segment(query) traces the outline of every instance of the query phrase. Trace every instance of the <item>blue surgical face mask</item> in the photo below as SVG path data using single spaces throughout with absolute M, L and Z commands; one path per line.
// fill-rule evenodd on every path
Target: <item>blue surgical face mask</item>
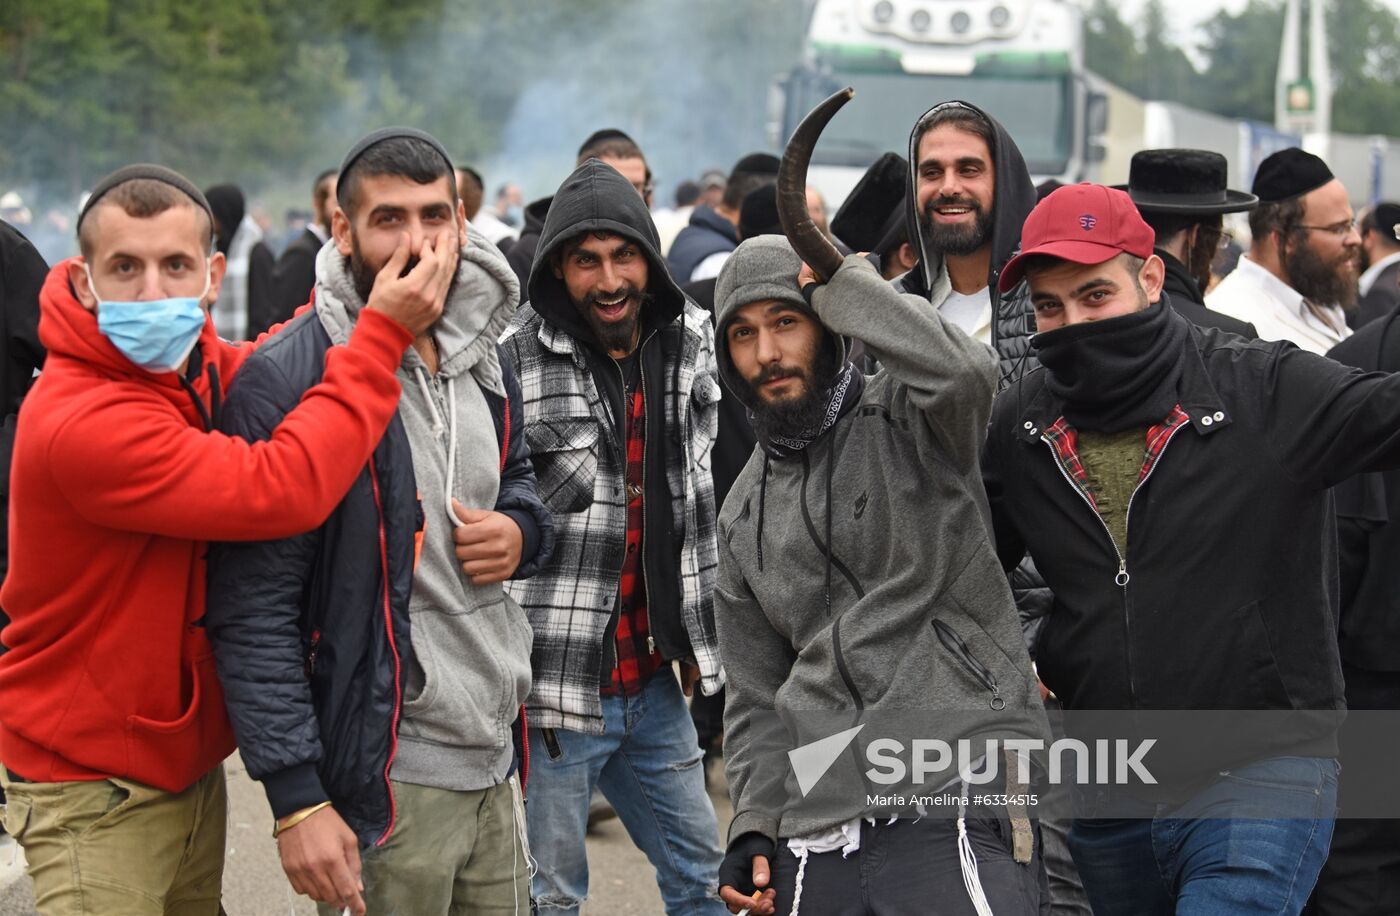
M 144 301 L 123 301 L 103 300 L 98 296 L 89 266 L 84 264 L 92 293 L 97 302 L 98 328 L 119 351 L 141 368 L 154 372 L 174 371 L 187 359 L 198 339 L 206 319 L 201 303 L 211 284 L 210 272 L 207 265 L 204 290 L 196 297 L 174 297 Z

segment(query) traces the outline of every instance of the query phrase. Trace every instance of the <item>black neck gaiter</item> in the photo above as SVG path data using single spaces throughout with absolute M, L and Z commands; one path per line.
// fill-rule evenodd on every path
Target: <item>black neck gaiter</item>
M 1183 346 L 1188 335 L 1187 322 L 1166 305 L 1164 297 L 1143 310 L 1114 318 L 1084 322 L 1036 335 L 1033 339 L 1039 360 L 1047 368 L 1047 388 L 1064 403 L 1064 416 L 1075 428 L 1113 434 L 1137 427 L 1147 428 L 1161 422 L 1179 401 L 1178 386 L 1182 368 Z

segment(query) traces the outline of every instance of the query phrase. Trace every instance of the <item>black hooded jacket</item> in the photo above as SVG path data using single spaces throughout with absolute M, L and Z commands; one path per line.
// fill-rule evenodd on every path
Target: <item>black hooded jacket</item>
M 983 467 L 999 554 L 1006 569 L 1030 552 L 1054 593 L 1054 610 L 1041 632 L 1035 655 L 1043 680 L 1071 710 L 1343 710 L 1345 702 L 1337 648 L 1337 543 L 1331 487 L 1358 473 L 1400 468 L 1400 377 L 1361 373 L 1283 342 L 1249 340 L 1218 330 L 1190 326 L 1180 353 L 1179 405 L 1187 418 L 1162 440 L 1151 472 L 1139 482 L 1128 505 L 1128 541 L 1118 548 L 1072 472 L 1075 463 L 1055 448 L 1048 432 L 1065 414 L 1065 401 L 1050 390 L 1044 369 L 1028 375 L 997 397 Z M 1208 775 L 1241 762 L 1282 754 L 1335 756 L 1337 717 L 1329 714 L 1263 736 L 1255 729 L 1190 750 L 1197 772 Z
M 943 252 L 928 251 L 917 213 L 918 124 L 936 108 L 946 105 L 960 105 L 980 115 L 990 124 L 995 140 L 992 151 L 995 180 L 995 193 L 992 210 L 992 253 L 988 278 L 988 287 L 993 303 L 990 341 L 1000 360 L 998 391 L 1038 365 L 1031 355 L 1030 337 L 1036 332 L 1028 287 L 1023 281 L 1008 293 L 997 295 L 997 281 L 1004 266 L 1020 248 L 1022 225 L 1037 201 L 1036 192 L 1024 160 L 1012 137 L 998 121 L 980 108 L 965 102 L 942 102 L 921 116 L 910 136 L 908 156 L 910 161 L 907 215 L 910 239 L 916 241 L 921 261 L 898 282 L 901 290 L 928 298 L 943 265 Z
M 552 195 L 527 204 L 524 213 L 525 222 L 520 235 L 505 253 L 508 262 L 520 280 L 522 303 L 528 298 L 528 289 L 529 277 L 544 226 L 553 199 Z
M 1004 265 L 1020 250 L 1022 224 L 1037 202 L 1036 190 L 1022 156 L 1012 137 L 994 117 L 970 103 L 954 101 L 939 104 L 960 105 L 981 115 L 992 127 L 994 142 L 992 151 L 995 182 L 995 192 L 992 210 L 992 247 L 987 286 L 993 305 L 991 320 L 991 344 L 999 359 L 997 390 L 1003 390 L 1039 365 L 1032 353 L 1031 339 L 1036 330 L 1028 283 L 1023 280 L 1009 293 L 999 294 L 997 282 Z M 917 188 L 919 125 L 938 105 L 919 118 L 910 134 L 908 190 L 905 199 L 908 238 L 918 247 L 920 262 L 895 283 L 898 288 L 930 300 L 934 282 L 943 269 L 943 253 L 929 251 L 918 219 Z M 1032 657 L 1041 627 L 1052 606 L 1053 598 L 1029 557 L 1008 574 Z
M 643 199 L 621 175 L 599 160 L 590 159 L 575 171 L 554 196 L 545 219 L 528 284 L 529 304 L 521 309 L 505 339 L 526 390 L 526 434 L 542 436 L 566 421 L 553 413 L 590 386 L 573 371 L 581 357 L 612 427 L 598 430 L 596 472 L 625 465 L 624 382 L 620 365 L 603 351 L 555 269 L 555 254 L 565 242 L 591 230 L 620 235 L 638 244 L 648 262 L 648 301 L 643 305 L 639 357 L 646 418 L 643 564 L 652 637 L 664 659 L 694 659 L 694 632 L 685 621 L 681 563 L 684 533 L 672 507 L 679 494 L 678 468 L 691 467 L 682 450 L 689 448 L 690 424 L 677 421 L 688 416 L 688 395 L 681 394 L 681 370 L 691 332 L 681 322 L 687 299 L 671 277 L 660 254 L 658 236 Z M 550 434 L 533 453 L 544 499 L 555 514 L 560 548 L 555 557 L 576 563 L 579 577 L 600 577 L 598 587 L 606 592 L 621 563 L 597 554 L 613 536 L 590 531 L 588 544 L 567 546 L 570 525 L 593 503 L 595 480 L 577 480 L 552 464 L 558 435 Z M 572 665 L 587 652 L 597 652 L 598 676 L 604 683 L 613 666 L 617 611 L 615 600 L 600 647 L 575 648 L 561 664 Z M 540 319 L 574 341 L 574 363 L 565 369 L 559 354 L 540 346 Z M 547 705 L 551 688 L 540 684 L 539 663 L 551 653 L 537 627 L 535 651 L 537 675 L 535 698 Z M 557 608 L 559 598 L 530 592 L 516 597 L 533 617 L 545 605 Z M 565 680 L 586 677 L 581 671 L 564 671 Z M 544 588 L 538 578 L 527 589 Z

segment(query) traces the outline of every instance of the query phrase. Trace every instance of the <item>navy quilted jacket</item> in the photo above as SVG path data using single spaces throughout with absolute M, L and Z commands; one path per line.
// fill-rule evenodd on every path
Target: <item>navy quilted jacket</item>
M 361 475 L 323 526 L 298 537 L 261 545 L 213 545 L 207 623 L 242 757 L 251 776 L 263 783 L 276 818 L 329 799 L 365 846 L 384 841 L 393 826 L 393 801 L 388 779 L 411 649 L 408 604 L 413 575 L 416 534 L 424 527 L 409 442 L 400 417 L 395 416 Z M 313 310 L 303 314 L 248 360 L 231 387 L 223 418 L 224 430 L 251 440 L 265 439 L 308 389 L 319 383 L 330 338 Z M 552 523 L 536 492 L 534 473 L 524 437 L 519 383 L 505 351 L 499 351 L 508 394 L 505 400 L 483 389 L 504 450 L 497 510 L 534 519 L 541 547 L 515 574 L 522 578 L 533 574 L 550 550 Z

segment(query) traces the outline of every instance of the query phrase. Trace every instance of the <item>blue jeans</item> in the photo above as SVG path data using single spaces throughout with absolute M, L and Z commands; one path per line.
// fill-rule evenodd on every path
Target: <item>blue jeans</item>
M 585 845 L 588 809 L 594 788 L 599 788 L 618 814 L 634 843 L 649 857 L 668 914 L 729 914 L 717 896 L 717 872 L 722 857 L 716 815 L 704 786 L 702 754 L 685 699 L 671 669 L 664 667 L 638 695 L 602 697 L 605 731 L 601 736 L 555 729 L 553 751 L 540 729 L 529 729 L 530 762 L 527 815 L 531 847 L 539 867 L 532 886 L 541 915 L 576 914 L 587 893 L 588 873 Z
M 1339 766 L 1331 758 L 1283 757 L 1263 760 L 1228 770 L 1182 806 L 1147 806 L 1142 817 L 1115 819 L 1076 817 L 1068 840 L 1095 916 L 1206 916 L 1216 914 L 1298 914 L 1303 909 L 1328 853 L 1335 819 Z M 1288 817 L 1238 816 L 1252 807 L 1259 812 L 1286 810 Z M 1077 814 L 1093 811 L 1094 801 L 1083 794 L 1076 798 Z

